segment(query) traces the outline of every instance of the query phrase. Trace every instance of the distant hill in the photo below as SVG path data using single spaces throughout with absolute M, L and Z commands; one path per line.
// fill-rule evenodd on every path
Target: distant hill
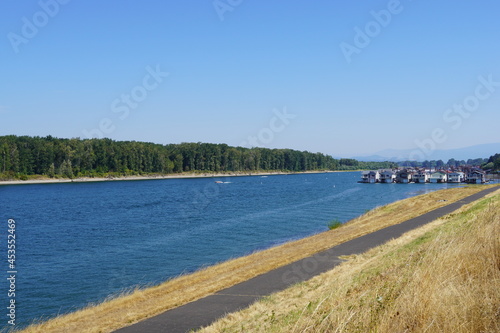
M 442 160 L 445 162 L 452 158 L 459 160 L 464 160 L 480 158 L 488 158 L 493 155 L 500 152 L 500 143 L 492 143 L 490 144 L 482 144 L 456 149 L 440 150 L 436 150 L 424 159 L 416 159 L 420 162 L 424 160 Z M 387 149 L 375 153 L 371 155 L 354 156 L 351 158 L 361 161 L 375 161 L 373 162 L 388 161 L 397 162 L 409 160 L 411 154 L 415 149 L 398 150 L 394 149 Z

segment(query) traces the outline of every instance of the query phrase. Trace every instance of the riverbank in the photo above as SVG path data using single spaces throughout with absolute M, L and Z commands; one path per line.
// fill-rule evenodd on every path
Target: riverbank
M 452 213 L 364 253 L 342 257 L 346 262 L 325 273 L 266 298 L 239 312 L 231 313 L 210 326 L 197 332 L 202 333 L 229 332 L 443 332 L 448 333 L 499 332 L 500 276 L 499 264 L 500 245 L 498 238 L 500 227 L 500 196 L 498 190 L 492 194 L 466 205 Z
M 373 210 L 362 216 L 347 223 L 341 228 L 326 232 L 285 244 L 209 267 L 189 275 L 182 276 L 151 288 L 136 290 L 96 306 L 90 306 L 85 309 L 27 328 L 25 332 L 66 332 L 70 331 L 91 332 L 109 332 L 156 315 L 170 309 L 195 300 L 287 264 L 307 257 L 318 252 L 388 226 L 396 224 L 456 201 L 491 186 L 469 186 L 438 191 L 399 201 Z
M 282 171 L 243 172 L 215 173 L 190 173 L 168 174 L 161 175 L 159 174 L 149 175 L 119 176 L 97 177 L 83 177 L 70 179 L 68 178 L 47 178 L 41 177 L 36 179 L 20 180 L 10 180 L 0 181 L 0 185 L 19 185 L 38 184 L 73 183 L 101 182 L 118 181 L 156 180 L 163 179 L 181 179 L 204 178 L 240 177 L 243 176 L 263 176 L 282 175 L 305 174 L 334 173 L 332 172 L 345 172 L 343 171 L 332 171 L 322 170 L 320 171 L 290 172 Z

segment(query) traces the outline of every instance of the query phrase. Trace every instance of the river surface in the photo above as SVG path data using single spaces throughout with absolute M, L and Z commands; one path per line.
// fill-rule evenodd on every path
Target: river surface
M 0 305 L 2 309 L 0 327 L 7 327 L 9 301 L 16 299 L 16 327 L 22 326 L 36 319 L 45 319 L 75 310 L 137 286 L 154 285 L 183 273 L 191 272 L 205 266 L 327 230 L 328 222 L 335 219 L 345 222 L 375 207 L 431 191 L 458 186 L 451 184 L 359 184 L 360 172 L 343 172 L 339 173 L 183 179 L 0 186 L 0 254 L 3 259 L 1 264 Z M 7 224 L 9 218 L 16 220 L 15 297 L 8 297 Z

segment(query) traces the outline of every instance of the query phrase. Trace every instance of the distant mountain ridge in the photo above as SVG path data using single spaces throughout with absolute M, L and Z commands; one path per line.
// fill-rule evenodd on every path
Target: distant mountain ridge
M 394 149 L 388 149 L 377 152 L 375 154 L 371 155 L 352 156 L 351 158 L 361 161 L 369 161 L 378 162 L 385 161 L 398 162 L 412 159 L 421 162 L 425 160 L 442 160 L 445 162 L 452 158 L 459 160 L 464 160 L 480 158 L 488 158 L 493 155 L 500 152 L 500 143 L 491 143 L 489 144 L 485 144 L 475 145 L 463 148 L 443 150 L 434 150 L 424 158 L 420 158 L 423 153 L 415 154 L 414 151 L 420 151 L 418 148 L 414 149 L 404 149 L 400 150 Z

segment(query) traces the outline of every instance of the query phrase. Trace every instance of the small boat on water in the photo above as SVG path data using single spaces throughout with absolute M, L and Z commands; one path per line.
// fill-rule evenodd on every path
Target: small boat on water
M 219 184 L 223 184 L 225 182 L 219 181 L 215 181 L 215 183 Z

